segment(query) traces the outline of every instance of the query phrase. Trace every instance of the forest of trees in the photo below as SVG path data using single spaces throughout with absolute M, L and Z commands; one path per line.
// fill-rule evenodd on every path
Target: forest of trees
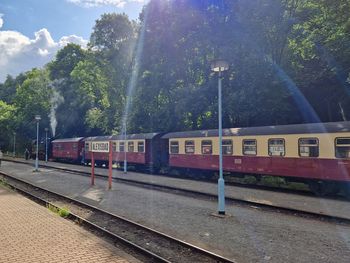
M 151 0 L 144 8 L 137 21 L 132 21 L 124 14 L 104 14 L 95 22 L 87 49 L 71 43 L 60 50 L 53 61 L 39 69 L 35 68 L 17 76 L 8 76 L 5 82 L 0 85 L 0 147 L 10 149 L 14 131 L 19 145 L 26 145 L 36 135 L 34 115 L 41 114 L 40 133 L 44 134 L 44 127 L 51 127 L 50 136 L 65 137 L 114 134 L 121 133 L 124 118 L 127 121 L 127 133 L 179 131 L 217 128 L 217 76 L 209 70 L 212 59 L 221 58 L 229 62 L 230 68 L 223 76 L 223 127 L 238 127 L 349 120 L 350 113 L 350 0 Z

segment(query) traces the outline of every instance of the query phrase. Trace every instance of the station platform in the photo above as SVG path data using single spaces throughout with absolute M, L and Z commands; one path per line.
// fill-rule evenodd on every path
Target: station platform
M 340 225 L 309 218 L 303 218 L 253 207 L 227 204 L 226 209 L 227 217 L 221 218 L 212 215 L 217 212 L 217 202 L 213 200 L 202 199 L 169 192 L 159 191 L 132 185 L 117 182 L 113 182 L 112 190 L 108 190 L 107 178 L 96 177 L 94 186 L 90 186 L 90 177 L 47 168 L 40 168 L 40 172 L 33 172 L 33 160 L 26 164 L 3 161 L 0 171 L 21 179 L 48 190 L 76 199 L 157 230 L 231 259 L 238 263 L 263 262 L 275 263 L 286 262 L 311 263 L 309 262 L 326 263 L 332 262 L 343 263 L 350 263 L 350 227 L 346 225 Z M 305 196 L 298 196 L 298 200 L 292 198 L 298 195 L 227 186 L 226 195 L 240 194 L 271 202 L 287 202 L 290 198 L 296 204 L 303 205 L 307 204 L 307 210 L 312 203 L 319 209 L 323 207 L 323 200 L 314 199 L 313 203 Z M 125 174 L 120 171 L 113 171 L 113 177 L 132 178 L 156 182 L 162 185 L 170 184 L 205 192 L 210 191 L 216 194 L 217 188 L 215 184 L 158 176 L 148 175 L 129 172 Z M 346 212 L 349 203 L 342 201 L 343 209 L 337 200 L 326 200 L 324 212 L 333 205 Z M 49 163 L 58 167 L 67 167 L 89 171 L 91 167 L 74 166 L 58 163 Z M 95 169 L 96 173 L 100 174 L 107 173 L 107 169 Z
M 72 263 L 77 262 L 85 263 L 104 262 L 126 263 L 131 262 L 135 263 L 139 261 L 122 251 L 71 222 L 62 218 L 50 211 L 46 208 L 39 205 L 9 189 L 0 185 L 0 258 L 0 263 L 24 263 L 28 262 L 39 263 L 46 262 L 51 263 L 68 262 Z
M 240 186 L 226 185 L 225 188 L 225 196 L 230 198 L 247 200 L 269 205 L 295 209 L 302 211 L 311 212 L 322 215 L 328 215 L 348 219 L 350 219 L 350 201 L 324 198 L 313 196 L 300 195 L 286 192 L 271 191 Z M 206 193 L 213 195 L 217 195 L 217 184 L 208 182 L 184 179 L 158 175 L 154 175 L 129 171 L 125 174 L 119 170 L 113 169 L 113 177 L 117 178 L 134 180 L 139 182 L 150 183 L 161 186 L 176 187 L 181 189 Z M 83 171 L 89 173 L 91 172 L 91 167 L 87 166 L 79 166 L 65 163 L 49 162 L 46 164 L 58 168 L 67 168 L 67 169 Z M 97 174 L 107 176 L 109 170 L 95 167 L 95 173 Z M 27 162 L 34 165 L 32 160 L 28 160 Z M 45 165 L 45 162 L 40 161 L 39 163 Z M 20 159 L 21 162 L 26 160 Z

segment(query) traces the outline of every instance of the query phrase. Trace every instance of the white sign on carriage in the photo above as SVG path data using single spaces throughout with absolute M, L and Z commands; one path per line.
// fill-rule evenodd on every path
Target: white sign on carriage
M 109 152 L 109 142 L 92 142 L 92 147 L 91 145 L 92 152 Z

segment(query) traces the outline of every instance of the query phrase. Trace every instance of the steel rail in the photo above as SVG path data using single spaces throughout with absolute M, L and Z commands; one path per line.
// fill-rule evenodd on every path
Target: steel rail
M 334 223 L 340 223 L 350 225 L 350 219 L 345 217 L 336 216 L 322 213 L 318 213 L 305 210 L 286 207 L 249 200 L 225 196 L 226 202 L 230 202 L 240 204 L 251 207 L 258 207 L 277 212 L 282 212 L 286 214 L 301 217 L 309 217 L 323 221 L 328 221 Z M 156 190 L 168 192 L 171 191 L 176 194 L 183 193 L 205 198 L 213 200 L 217 200 L 217 195 L 209 193 L 201 192 L 194 190 L 186 189 L 177 187 L 161 185 L 156 183 L 144 182 L 139 181 L 130 179 L 120 178 L 113 177 L 113 181 L 120 182 L 131 185 L 145 188 L 146 187 Z M 87 172 L 73 169 L 58 167 L 42 164 L 38 165 L 44 168 L 48 168 L 60 171 L 87 176 L 91 175 Z M 107 178 L 108 176 L 99 173 L 95 173 L 95 177 Z M 29 163 L 18 161 L 12 161 L 20 163 L 27 164 Z
M 296 190 L 298 189 L 291 189 L 282 187 L 263 185 L 251 183 L 242 183 L 238 182 L 226 181 L 225 184 L 226 185 L 244 188 L 263 190 L 278 192 L 284 193 L 288 193 L 306 196 L 311 196 L 316 197 L 310 190 L 302 189 Z M 168 175 L 166 176 L 172 178 L 177 178 L 187 180 L 195 180 L 213 184 L 217 184 L 216 180 L 206 179 L 202 177 L 198 178 L 195 176 L 192 177 L 188 176 L 180 176 L 180 177 Z M 15 162 L 13 163 L 32 164 L 27 161 L 22 160 L 18 159 L 14 159 L 10 157 L 4 158 L 4 161 Z M 321 198 L 347 201 L 348 199 L 333 196 L 324 196 Z M 164 174 L 154 173 L 150 174 L 143 171 L 136 171 L 134 172 L 142 174 L 146 173 L 148 175 L 164 177 Z M 48 164 L 40 164 L 39 162 L 39 166 L 44 167 L 52 167 Z M 67 164 L 71 165 L 75 165 L 80 166 L 79 164 L 69 163 Z M 50 162 L 59 164 L 61 162 Z M 99 167 L 100 169 L 104 169 L 103 167 Z M 122 171 L 119 168 L 117 169 Z
M 230 263 L 234 263 L 234 261 L 217 254 L 194 245 L 161 232 L 135 222 L 131 220 L 118 215 L 112 213 L 81 201 L 65 196 L 54 191 L 49 190 L 33 184 L 22 179 L 17 178 L 2 171 L 0 171 L 0 175 L 29 186 L 42 191 L 47 192 L 60 198 L 65 199 L 69 202 L 77 204 L 79 206 L 86 207 L 86 208 L 109 216 L 116 219 L 124 222 L 138 228 L 149 232 L 155 235 L 159 236 L 179 245 L 187 248 L 214 260 L 217 262 Z M 132 242 L 93 223 L 88 220 L 71 213 L 71 217 L 80 221 L 96 230 L 101 231 L 108 236 L 121 242 L 128 246 L 132 247 L 137 251 L 155 260 L 154 262 L 164 262 L 169 263 L 172 262 Z M 60 208 L 52 203 L 34 195 L 25 190 L 10 184 L 11 183 L 5 182 L 9 185 L 20 192 L 31 197 L 36 200 L 37 200 L 42 204 L 49 204 L 60 209 Z

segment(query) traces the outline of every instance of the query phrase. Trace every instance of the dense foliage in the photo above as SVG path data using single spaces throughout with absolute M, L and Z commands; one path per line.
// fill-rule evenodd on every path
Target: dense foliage
M 128 133 L 163 131 L 172 131 L 217 128 L 217 76 L 210 71 L 210 62 L 217 57 L 229 61 L 230 68 L 223 76 L 223 127 L 236 127 L 310 122 L 347 120 L 350 116 L 350 0 L 169 0 L 151 0 L 141 13 L 139 21 L 132 21 L 124 14 L 104 14 L 96 21 L 87 50 L 75 44 L 69 44 L 58 52 L 55 59 L 42 69 L 33 69 L 16 77 L 8 76 L 5 82 L 0 85 L 0 145 L 9 148 L 14 131 L 23 146 L 35 136 L 34 115 L 41 114 L 42 118 L 41 125 L 42 129 L 51 125 L 51 133 L 59 137 L 98 135 L 121 132 L 125 118 Z

